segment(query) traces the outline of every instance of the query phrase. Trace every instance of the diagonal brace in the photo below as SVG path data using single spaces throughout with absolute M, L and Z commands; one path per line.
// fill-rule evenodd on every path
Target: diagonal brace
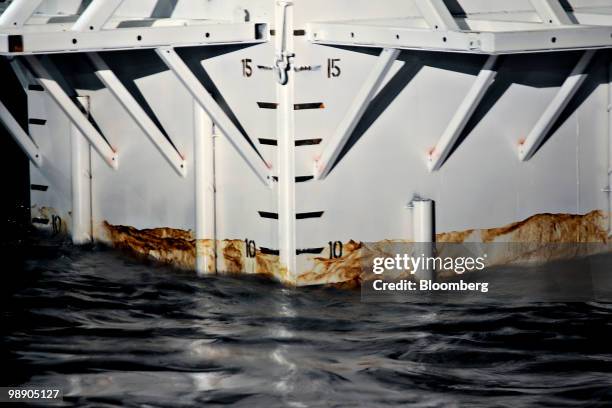
M 495 67 L 498 57 L 490 55 L 484 66 L 478 75 L 473 85 L 448 125 L 437 145 L 429 154 L 429 158 L 428 167 L 431 172 L 439 170 L 450 154 L 456 143 L 476 110 L 485 96 L 487 91 L 494 82 L 497 75 L 497 71 Z
M 186 162 L 182 155 L 178 152 L 132 95 L 121 82 L 99 54 L 95 53 L 89 53 L 88 55 L 94 67 L 95 74 L 121 104 L 166 160 L 182 178 L 186 176 Z
M 0 101 L 0 120 L 17 143 L 32 162 L 39 168 L 42 164 L 42 155 L 40 152 L 38 147 L 20 125 L 3 103 Z
M 569 25 L 573 24 L 572 20 L 564 9 L 559 0 L 529 0 L 544 23 L 556 25 Z
M 460 29 L 453 16 L 447 7 L 443 0 L 415 0 L 415 3 L 421 14 L 432 30 L 459 31 Z
M 526 139 L 519 146 L 518 154 L 521 161 L 529 161 L 539 148 L 554 125 L 577 92 L 588 76 L 587 69 L 596 52 L 595 50 L 589 50 L 584 52 L 576 66 L 559 90 L 555 97 L 534 127 Z
M 5 10 L 0 17 L 0 27 L 8 28 L 9 27 L 20 27 L 24 25 L 39 7 L 43 0 L 14 0 Z
M 98 31 L 104 26 L 113 15 L 117 9 L 123 2 L 123 0 L 93 0 L 81 15 L 72 27 L 70 31 Z
M 399 49 L 383 49 L 373 70 L 363 85 L 348 112 L 331 138 L 328 139 L 323 147 L 321 155 L 315 163 L 314 170 L 316 179 L 323 179 L 329 174 L 339 156 L 367 109 L 386 76 L 400 53 Z
M 118 165 L 118 156 L 116 152 L 106 141 L 103 137 L 82 112 L 81 110 L 64 91 L 58 83 L 47 70 L 36 56 L 31 55 L 25 57 L 36 75 L 39 82 L 42 86 L 68 117 L 77 128 L 81 132 L 111 168 L 117 169 Z
M 156 49 L 157 53 L 164 62 L 180 81 L 210 117 L 224 135 L 226 135 L 233 146 L 240 155 L 263 183 L 269 186 L 271 185 L 271 179 L 270 175 L 271 165 L 267 164 L 250 144 L 247 140 L 190 69 L 173 48 L 169 47 Z

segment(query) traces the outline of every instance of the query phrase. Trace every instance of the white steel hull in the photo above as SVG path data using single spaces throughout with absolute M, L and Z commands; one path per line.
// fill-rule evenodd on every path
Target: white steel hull
M 143 51 L 121 45 L 122 51 L 102 52 L 89 48 L 48 58 L 46 49 L 30 55 L 51 70 L 51 61 L 78 96 L 89 98 L 89 115 L 111 152 L 117 154 L 117 166 L 102 149 L 91 148 L 91 195 L 91 235 L 91 239 L 131 250 L 143 256 L 202 273 L 266 274 L 291 285 L 359 283 L 361 259 L 374 243 L 414 241 L 414 211 L 408 204 L 416 196 L 435 201 L 435 239 L 444 242 L 607 242 L 611 230 L 610 161 L 610 75 L 612 38 L 600 39 L 600 32 L 612 33 L 612 19 L 602 17 L 601 4 L 575 1 L 579 9 L 569 16 L 589 22 L 578 27 L 555 26 L 574 37 L 556 39 L 549 49 L 521 49 L 495 33 L 495 48 L 431 50 L 426 40 L 421 49 L 410 43 L 377 42 L 379 25 L 362 26 L 355 37 L 338 38 L 348 24 L 320 23 L 338 20 L 380 20 L 419 15 L 414 2 L 389 0 L 375 6 L 365 1 L 297 0 L 287 5 L 261 0 L 208 1 L 207 9 L 192 8 L 194 12 L 234 21 L 247 11 L 251 23 L 267 24 L 266 35 L 192 47 L 176 48 L 177 55 L 197 78 L 206 93 L 182 78 L 155 43 Z M 31 86 L 27 91 L 30 122 L 29 134 L 42 155 L 42 163 L 31 163 L 31 184 L 48 188 L 31 191 L 32 219 L 49 221 L 39 226 L 67 233 L 74 231 L 71 133 L 74 123 L 46 88 Z M 471 20 L 502 21 L 509 13 L 535 25 L 536 10 L 520 2 L 500 2 L 502 10 L 480 0 L 460 2 Z M 85 53 L 97 52 L 135 100 L 137 113 L 99 80 Z M 289 56 L 286 84 L 278 84 L 275 56 Z M 438 34 L 452 38 L 458 48 L 463 34 L 450 28 Z M 116 12 L 139 15 L 138 7 L 125 5 Z M 174 10 L 175 19 L 186 18 L 188 4 Z M 371 31 L 372 39 L 355 38 Z M 416 16 L 413 25 L 427 24 Z M 38 84 L 31 75 L 26 86 Z

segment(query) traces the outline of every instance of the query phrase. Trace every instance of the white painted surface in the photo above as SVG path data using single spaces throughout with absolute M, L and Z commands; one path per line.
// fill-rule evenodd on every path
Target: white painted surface
M 241 127 L 265 160 L 273 165 L 272 175 L 280 177 L 271 189 L 264 185 L 232 143 L 245 140 L 240 130 L 233 140 L 219 134 L 215 143 L 216 231 L 217 239 L 255 240 L 257 247 L 279 250 L 286 265 L 302 265 L 293 255 L 297 249 L 326 248 L 329 241 L 374 241 L 412 238 L 415 227 L 411 212 L 404 207 L 415 194 L 436 201 L 436 232 L 498 227 L 541 213 L 582 213 L 610 207 L 610 195 L 601 190 L 609 183 L 609 96 L 608 61 L 596 56 L 581 87 L 577 87 L 572 108 L 528 162 L 522 164 L 516 154 L 519 141 L 528 135 L 575 66 L 579 54 L 563 52 L 506 56 L 499 61 L 497 78 L 472 116 L 479 121 L 464 123 L 467 137 L 455 139 L 447 160 L 437 173 L 427 171 L 427 153 L 438 143 L 470 90 L 487 57 L 420 51 L 403 51 L 371 95 L 372 102 L 353 134 L 324 180 L 293 183 L 294 177 L 313 176 L 312 164 L 332 139 L 376 63 L 380 49 L 334 47 L 314 44 L 305 36 L 292 36 L 293 67 L 311 67 L 299 72 L 291 71 L 288 86 L 278 86 L 270 70 L 257 68 L 274 64 L 275 41 L 251 46 L 215 46 L 184 50 L 185 58 L 203 67 L 215 89 L 207 88 L 213 101 L 223 100 L 233 115 L 232 126 Z M 188 175 L 181 179 L 109 90 L 95 82 L 77 89 L 77 94 L 90 96 L 92 118 L 108 142 L 121 154 L 121 165 L 115 172 L 96 154 L 92 154 L 92 202 L 94 223 L 106 222 L 140 228 L 169 227 L 195 231 L 198 236 L 210 235 L 198 220 L 195 213 L 205 207 L 196 206 L 195 135 L 192 95 L 151 51 L 108 52 L 108 64 L 124 68 L 120 80 L 130 82 L 150 110 L 178 151 L 185 155 Z M 32 183 L 49 185 L 48 192 L 32 191 L 32 203 L 66 214 L 70 211 L 70 122 L 46 92 L 28 91 L 30 117 L 47 119 L 47 126 L 30 127 L 30 133 L 45 158 L 40 170 L 31 167 Z M 301 30 L 310 22 L 419 16 L 413 1 L 317 0 L 295 0 L 292 10 L 292 29 Z M 194 17 L 235 20 L 249 10 L 252 22 L 262 21 L 275 28 L 275 1 L 212 1 L 202 2 L 179 1 L 171 14 L 184 18 L 192 9 Z M 458 2 L 474 20 L 488 14 L 520 16 L 532 24 L 538 19 L 529 1 L 464 0 Z M 154 2 L 126 2 L 117 11 L 117 15 L 152 14 Z M 79 57 L 73 54 L 60 67 L 69 79 L 93 76 L 93 72 L 71 66 Z M 323 109 L 293 111 L 295 103 L 324 103 Z M 571 2 L 582 11 L 603 5 L 595 0 Z M 327 76 L 327 64 L 333 58 L 342 73 L 336 77 Z M 323 211 L 321 218 L 296 220 L 296 213 Z M 321 138 L 321 144 L 295 146 L 294 141 Z M 259 211 L 279 214 L 278 220 L 260 218 Z M 277 109 L 261 109 L 257 102 L 278 103 Z M 244 60 L 250 60 L 251 76 L 243 75 Z M 259 138 L 278 142 L 276 146 L 260 144 Z
M 72 203 L 71 232 L 72 240 L 75 245 L 80 245 L 92 242 L 91 186 L 91 151 L 89 143 L 76 125 L 71 124 L 70 142 L 71 144 L 71 170 L 72 192 Z M 89 97 L 78 97 L 78 101 L 84 108 L 86 112 L 89 112 Z

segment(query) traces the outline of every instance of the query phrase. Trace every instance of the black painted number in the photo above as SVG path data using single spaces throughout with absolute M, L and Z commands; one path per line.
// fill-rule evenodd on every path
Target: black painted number
M 247 239 L 245 239 L 245 243 L 246 253 L 247 258 L 255 258 L 256 256 L 256 245 L 255 241 Z
M 62 232 L 62 220 L 59 216 L 55 215 L 52 215 L 52 227 L 53 235 L 56 235 Z
M 241 60 L 242 64 L 242 68 L 243 76 L 247 78 L 251 77 L 253 74 L 253 70 L 251 65 L 252 61 L 252 59 L 243 59 Z
M 328 59 L 327 70 L 327 77 L 330 78 L 336 78 L 340 76 L 342 72 L 340 68 L 340 67 L 336 64 L 342 60 L 338 59 Z
M 327 244 L 329 245 L 330 255 L 330 259 L 332 259 L 341 258 L 343 254 L 343 246 L 342 242 L 338 241 L 334 242 L 331 241 Z

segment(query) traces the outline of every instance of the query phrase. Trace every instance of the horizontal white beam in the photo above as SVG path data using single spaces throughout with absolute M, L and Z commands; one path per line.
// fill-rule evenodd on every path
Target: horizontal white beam
M 315 177 L 317 179 L 325 178 L 330 172 L 342 150 L 345 146 L 379 88 L 400 53 L 398 49 L 383 49 L 371 73 L 362 86 L 345 116 L 333 135 L 326 141 L 322 149 L 322 153 L 315 163 L 314 167 Z
M 186 161 L 170 142 L 132 95 L 121 82 L 98 53 L 89 53 L 88 55 L 95 69 L 95 74 L 121 104 L 166 160 L 181 177 L 185 177 L 187 173 Z
M 206 89 L 173 48 L 161 48 L 156 50 L 159 56 L 210 117 L 224 135 L 228 138 L 232 145 L 249 166 L 263 183 L 267 185 L 271 185 L 271 165 L 265 162 L 232 121 L 225 113 Z
M 523 143 L 519 144 L 519 157 L 521 161 L 528 161 L 535 154 L 554 125 L 588 76 L 587 69 L 596 52 L 597 51 L 589 50 L 584 53 L 570 75 L 563 84 L 554 98 Z
M 37 146 L 15 119 L 10 112 L 2 102 L 0 102 L 0 120 L 9 133 L 32 162 L 39 168 L 42 164 L 42 156 Z
M 452 30 L 459 30 L 459 27 L 443 0 L 415 0 L 416 5 L 423 17 L 431 28 L 435 30 L 443 30 L 447 31 Z
M 542 26 L 530 29 L 499 31 L 452 31 L 444 32 L 419 28 L 400 27 L 396 24 L 370 24 L 359 22 L 326 22 L 308 24 L 307 29 L 310 41 L 317 44 L 334 45 L 344 45 L 381 48 L 391 48 L 484 54 L 515 54 L 564 50 L 578 50 L 602 48 L 612 48 L 612 38 L 609 27 L 576 25 L 570 26 Z M 488 22 L 494 27 L 496 22 Z
M 558 0 L 530 0 L 537 13 L 545 24 L 564 25 L 569 25 L 573 24 L 571 19 Z
M 19 27 L 23 26 L 34 13 L 43 1 L 44 0 L 14 0 L 0 16 L 0 28 L 9 27 Z
M 93 0 L 80 16 L 71 29 L 73 31 L 96 31 L 101 29 L 113 15 L 117 9 L 123 2 L 123 0 Z
M 136 27 L 81 31 L 60 31 L 49 29 L 45 30 L 45 26 L 41 25 L 40 31 L 31 29 L 25 30 L 3 30 L 0 34 L 0 54 L 40 54 L 78 52 L 92 52 L 124 49 L 143 48 L 155 48 L 171 45 L 175 47 L 243 43 L 256 43 L 265 41 L 267 36 L 265 29 L 266 24 L 246 23 L 231 23 L 207 22 L 184 26 L 152 27 Z
M 487 91 L 494 82 L 497 74 L 495 67 L 498 57 L 496 56 L 490 56 L 482 69 L 479 73 L 474 83 L 453 117 L 449 123 L 440 140 L 429 156 L 428 167 L 430 171 L 438 171 L 448 157 L 467 124 L 485 96 Z
M 68 117 L 76 127 L 87 139 L 109 166 L 115 169 L 118 167 L 118 155 L 114 149 L 110 146 L 103 137 L 82 112 L 81 110 L 65 92 L 62 88 L 42 64 L 36 56 L 25 56 L 27 61 L 36 75 L 39 82 L 46 91 Z

